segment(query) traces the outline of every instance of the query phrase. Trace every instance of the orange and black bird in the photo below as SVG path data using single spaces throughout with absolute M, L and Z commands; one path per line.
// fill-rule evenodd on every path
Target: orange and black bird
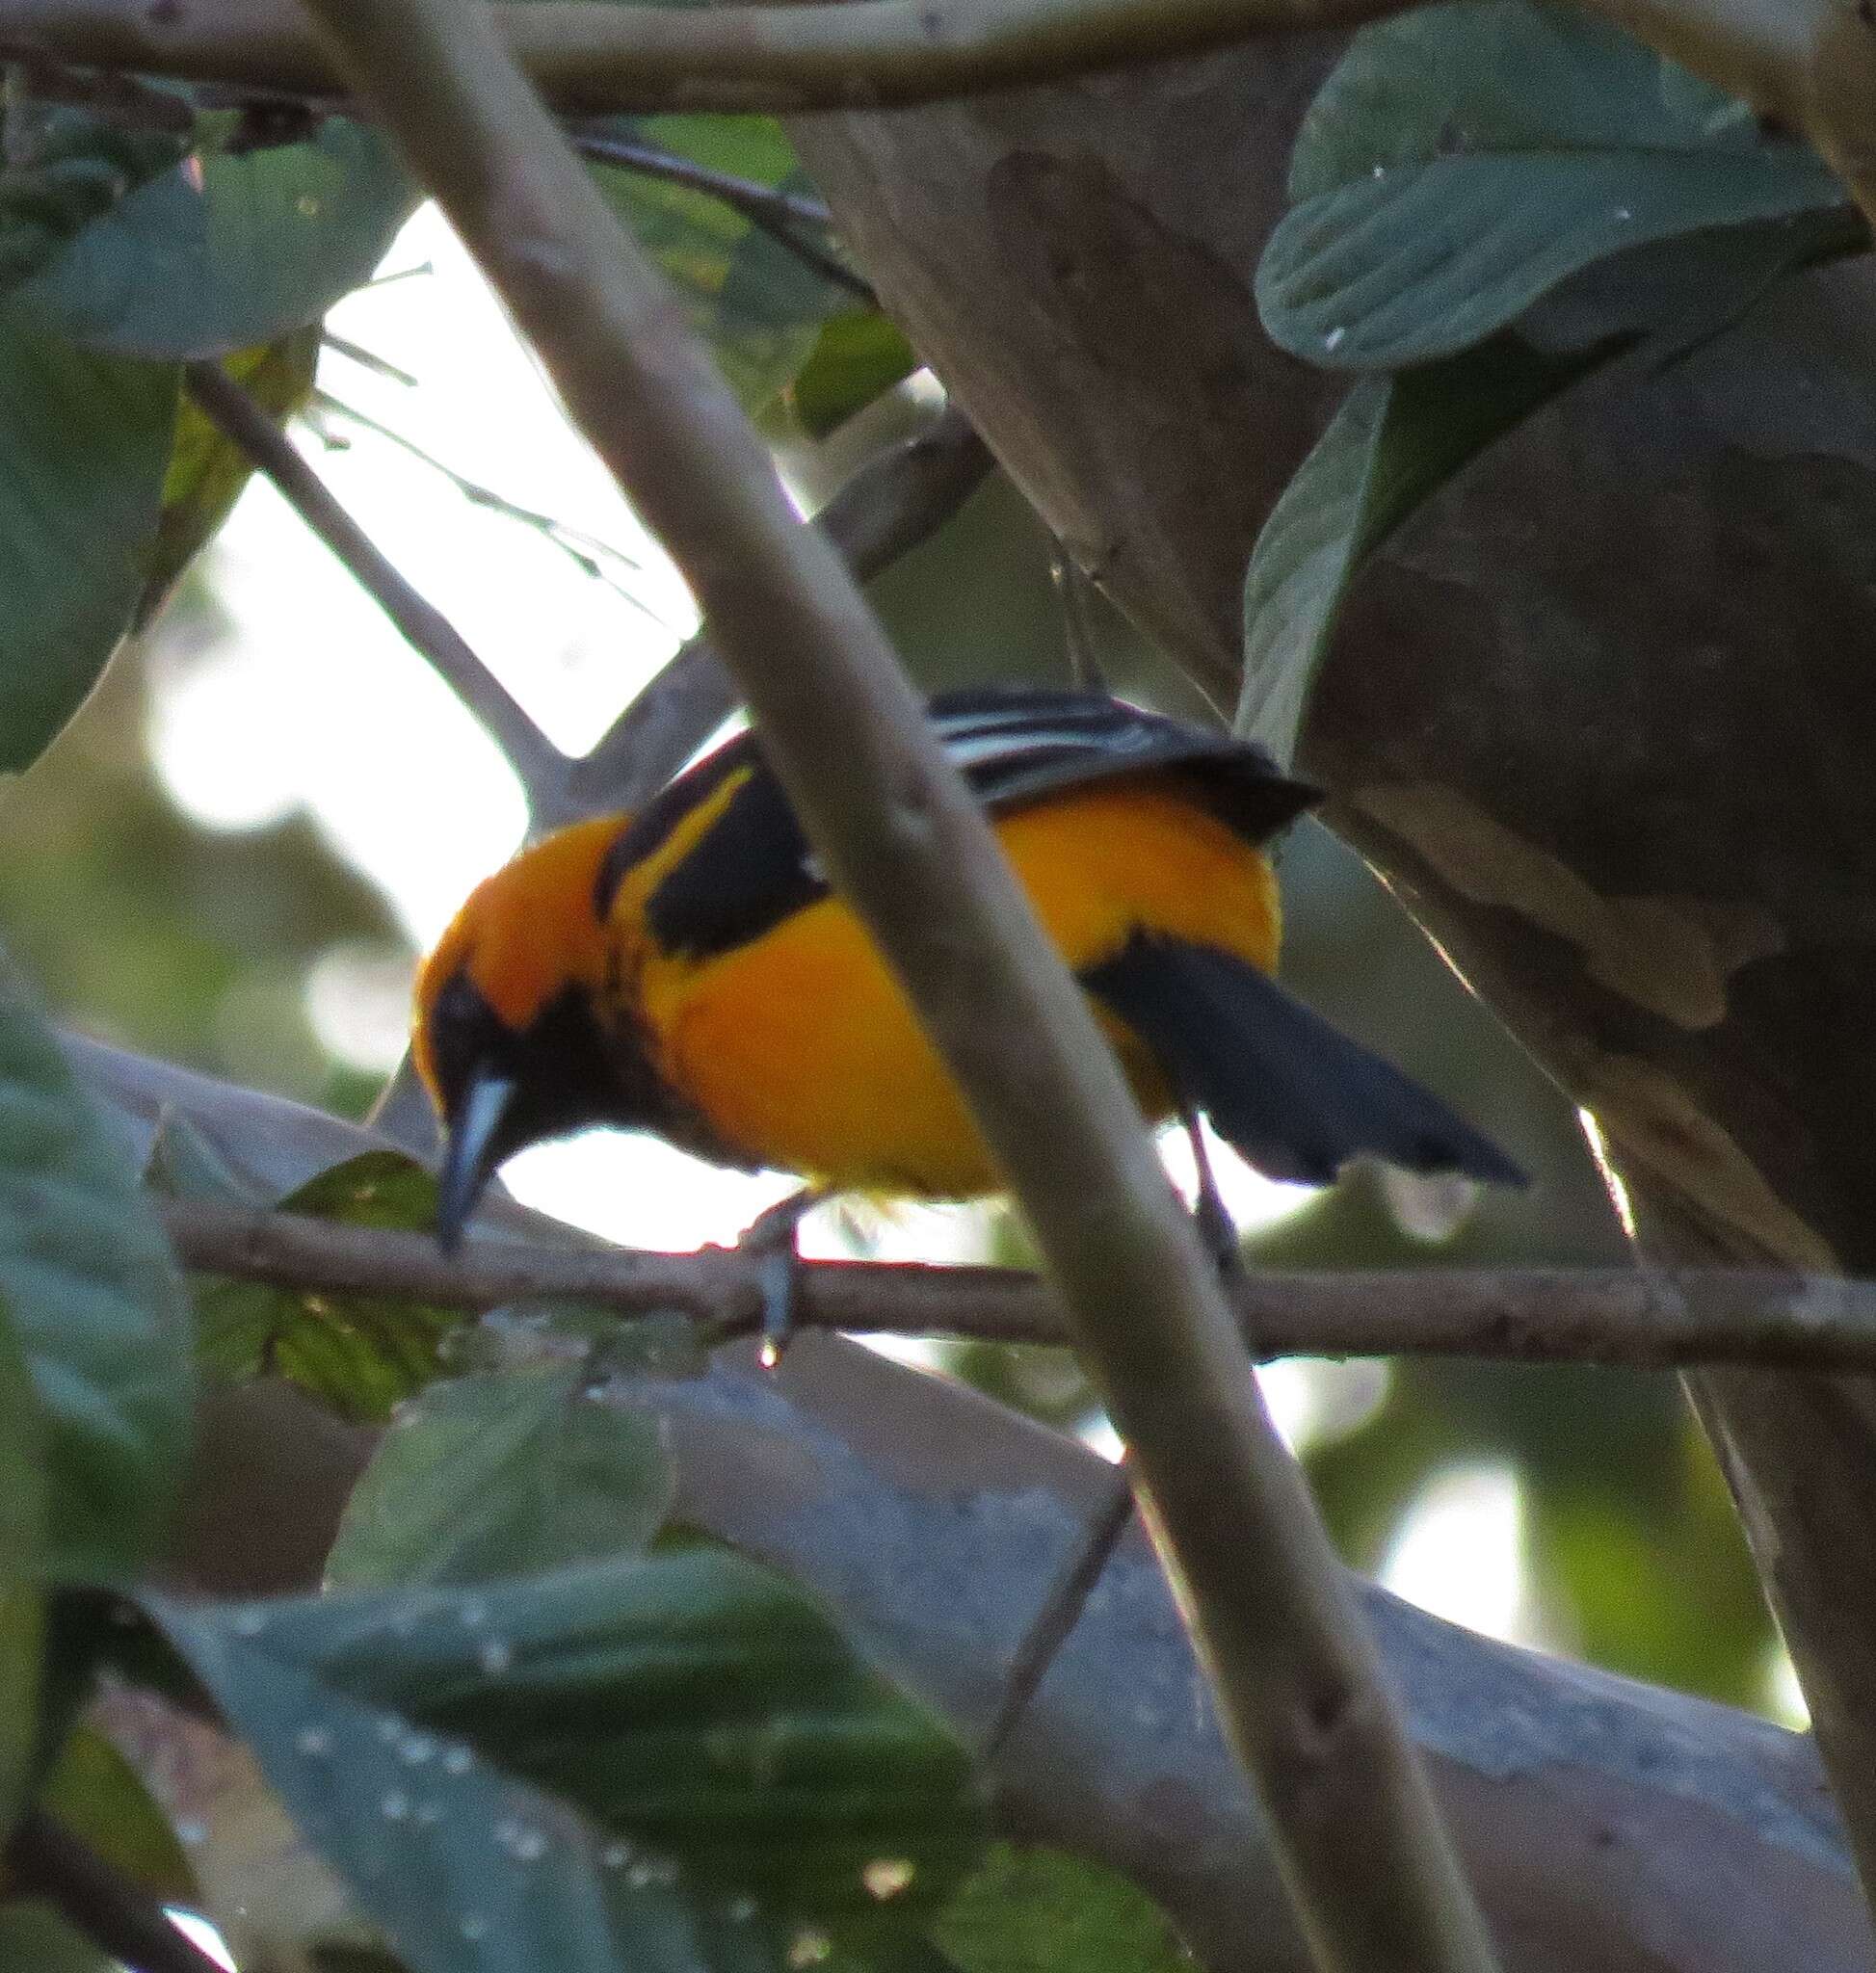
M 583 821 L 532 846 L 475 889 L 421 971 L 416 995 L 414 1057 L 448 1133 L 438 1230 L 452 1244 L 493 1169 L 527 1144 L 597 1124 L 648 1130 L 717 1164 L 799 1172 L 816 1188 L 958 1200 L 1000 1190 L 999 1175 L 904 996 L 857 916 L 831 888 L 754 733 L 743 733 L 684 771 L 640 812 Z M 1366 1154 L 1414 1171 L 1521 1184 L 1519 1168 L 1436 1096 L 1314 1014 L 1274 982 L 1281 915 L 1267 845 L 1317 797 L 1254 746 L 1094 695 L 1006 688 L 945 693 L 928 707 L 938 737 L 982 803 L 1043 925 L 1089 996 L 1149 1118 L 1202 1114 L 1254 1167 L 1275 1177 L 1328 1183 L 1349 1159 Z

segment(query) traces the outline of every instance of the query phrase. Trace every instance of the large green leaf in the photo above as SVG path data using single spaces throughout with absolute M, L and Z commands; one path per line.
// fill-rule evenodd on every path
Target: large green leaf
M 45 1434 L 46 1570 L 65 1579 L 107 1577 L 137 1569 L 162 1535 L 187 1455 L 193 1393 L 187 1316 L 166 1240 L 113 1141 L 15 979 L 0 974 L 0 1292 L 30 1370 Z
M 152 1597 L 151 1608 L 260 1757 L 307 1836 L 342 1873 L 396 1951 L 417 1969 L 756 1963 L 797 1928 L 877 1927 L 882 1910 L 916 1920 L 952 1890 L 981 1846 L 982 1812 L 964 1756 L 927 1719 L 865 1671 L 824 1619 L 783 1582 L 726 1552 L 692 1548 L 474 1589 L 366 1592 L 212 1609 Z
M 21 770 L 36 758 L 88 695 L 130 618 L 143 583 L 143 559 L 155 533 L 176 412 L 178 379 L 175 368 L 75 350 L 52 332 L 22 300 L 0 303 L 0 770 Z
M 1583 267 L 1648 244 L 1704 231 L 1843 209 L 1843 187 L 1804 145 L 1763 136 L 1743 110 L 1594 16 L 1509 0 L 1427 8 L 1362 31 L 1317 98 L 1297 140 L 1290 186 L 1297 204 L 1272 234 L 1255 280 L 1258 307 L 1274 340 L 1311 362 L 1333 367 L 1395 368 L 1442 356 L 1486 339 Z
M 359 1699 L 296 1652 L 276 1650 L 249 1613 L 174 1605 L 158 1612 L 258 1758 L 308 1841 L 325 1856 L 412 1973 L 511 1973 L 517 1967 L 554 1968 L 554 1973 L 687 1972 L 712 1964 L 689 1934 L 685 1901 L 666 1882 L 667 1859 L 657 1859 L 652 1879 L 635 1879 L 645 1862 L 559 1802 L 476 1757 L 468 1744 L 422 1729 L 406 1714 Z
M 235 151 L 202 146 L 183 165 L 141 188 L 90 226 L 26 289 L 45 321 L 74 340 L 121 355 L 176 358 L 213 357 L 266 343 L 320 318 L 337 298 L 369 280 L 414 204 L 414 191 L 385 138 L 349 119 L 329 118 L 304 142 Z
M 230 1380 L 264 1374 L 285 1377 L 354 1421 L 383 1422 L 397 1405 L 442 1373 L 444 1341 L 466 1322 L 459 1309 L 390 1298 L 278 1288 L 256 1282 L 219 1280 L 200 1286 L 196 1296 L 198 1349 L 204 1366 Z M 283 1210 L 361 1225 L 416 1229 L 435 1225 L 436 1194 L 435 1177 L 397 1152 L 367 1152 L 329 1171 L 278 1202 Z
M 0 111 L 7 161 L 0 172 L 0 294 L 50 263 L 73 237 L 137 187 L 178 163 L 183 140 L 170 132 L 124 129 L 88 110 L 68 105 L 37 105 L 14 96 Z
M 1343 597 L 1362 558 L 1473 455 L 1582 373 L 1598 352 L 1546 355 L 1508 333 L 1444 362 L 1358 382 L 1271 511 L 1254 551 L 1245 583 L 1245 658 L 1236 730 L 1260 742 L 1283 763 L 1291 761 L 1309 689 L 1329 644 Z
M 595 177 L 620 218 L 635 231 L 673 284 L 746 408 L 758 410 L 788 385 L 813 350 L 823 322 L 854 307 L 854 297 L 732 206 L 707 192 L 603 164 L 595 166 Z M 754 185 L 793 191 L 809 189 L 780 124 L 767 118 L 664 116 L 614 119 L 606 129 Z
M 464 1378 L 434 1386 L 406 1407 L 353 1492 L 326 1571 L 330 1584 L 355 1588 L 482 1581 L 642 1550 L 670 1511 L 672 1478 L 652 1417 L 588 1395 L 589 1372 L 580 1367 Z

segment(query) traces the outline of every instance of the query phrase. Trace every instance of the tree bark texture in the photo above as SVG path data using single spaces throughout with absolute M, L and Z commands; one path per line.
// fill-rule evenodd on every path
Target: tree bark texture
M 1482 457 L 1390 542 L 1362 575 L 1305 723 L 1299 763 L 1332 791 L 1331 823 L 1367 857 L 1567 1092 L 1596 1114 L 1635 1208 L 1644 1258 L 1876 1268 L 1870 1138 L 1876 1077 L 1876 397 L 1871 274 L 1859 262 L 1790 281 L 1731 329 L 1665 368 L 1630 360 L 1600 373 Z M 868 277 L 1076 558 L 1221 705 L 1236 692 L 1241 572 L 1267 508 L 1320 429 L 1340 385 L 1274 350 L 1258 331 L 1250 288 L 1297 119 L 1335 50 L 1303 37 L 1121 76 L 913 113 L 797 118 L 793 134 Z M 1695 1381 L 1803 1680 L 1867 1881 L 1876 1878 L 1876 1390 L 1866 1381 L 1728 1371 Z

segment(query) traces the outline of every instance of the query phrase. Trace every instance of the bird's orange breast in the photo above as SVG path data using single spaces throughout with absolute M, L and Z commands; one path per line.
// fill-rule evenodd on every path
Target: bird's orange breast
M 744 946 L 701 960 L 653 952 L 637 956 L 641 1032 L 658 1056 L 657 1068 L 725 1140 L 753 1162 L 798 1172 L 837 1189 L 964 1199 L 1000 1189 L 999 1176 L 908 1003 L 851 909 L 832 896 L 804 908 Z M 1100 964 L 1144 931 L 1220 947 L 1271 970 L 1281 924 L 1274 878 L 1265 856 L 1169 785 L 1110 782 L 998 817 L 995 830 L 1047 934 L 1074 970 Z M 1148 1114 L 1162 1118 L 1172 1106 L 1147 1054 L 1116 1019 L 1101 1015 Z

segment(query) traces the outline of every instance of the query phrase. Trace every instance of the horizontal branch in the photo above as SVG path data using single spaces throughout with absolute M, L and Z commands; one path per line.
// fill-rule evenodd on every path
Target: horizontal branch
M 1234 1286 L 1236 1313 L 1253 1356 L 1464 1355 L 1525 1363 L 1567 1362 L 1661 1369 L 1718 1362 L 1826 1370 L 1876 1371 L 1876 1283 L 1753 1271 L 1429 1270 L 1248 1275 Z M 163 1210 L 178 1257 L 195 1270 L 308 1290 L 381 1294 L 477 1311 L 530 1299 L 577 1299 L 631 1315 L 674 1310 L 701 1321 L 723 1339 L 755 1332 L 761 1321 L 760 1263 L 727 1248 L 688 1254 L 584 1250 L 505 1241 L 477 1243 L 447 1258 L 428 1235 L 179 1200 Z M 1037 1276 L 1003 1268 L 819 1261 L 806 1263 L 797 1317 L 803 1327 L 855 1333 L 1066 1346 L 1070 1336 L 1048 1287 Z
M 1202 52 L 1265 33 L 1352 26 L 1402 11 L 1403 0 L 862 0 L 856 5 L 732 5 L 700 9 L 545 0 L 492 9 L 506 42 L 552 106 L 568 114 L 674 110 L 794 112 L 908 105 L 1053 80 L 1136 63 Z M 67 62 L 322 98 L 344 90 L 294 0 L 0 0 L 0 57 L 50 56 Z M 1807 123 L 1816 87 L 1810 76 L 1835 12 L 1822 0 L 1596 0 L 1593 8 L 1765 110 Z
M 850 7 L 734 5 L 706 10 L 542 0 L 493 8 L 502 37 L 549 103 L 562 112 L 595 114 L 630 110 L 801 111 L 906 104 L 1218 45 L 1268 26 L 1302 27 L 1350 12 L 1351 0 L 871 0 Z M 55 55 L 63 61 L 315 96 L 336 96 L 344 90 L 294 0 L 221 0 L 156 7 L 118 0 L 7 0 L 0 7 L 0 53 Z M 1372 0 L 1352 0 L 1361 13 L 1381 11 Z

